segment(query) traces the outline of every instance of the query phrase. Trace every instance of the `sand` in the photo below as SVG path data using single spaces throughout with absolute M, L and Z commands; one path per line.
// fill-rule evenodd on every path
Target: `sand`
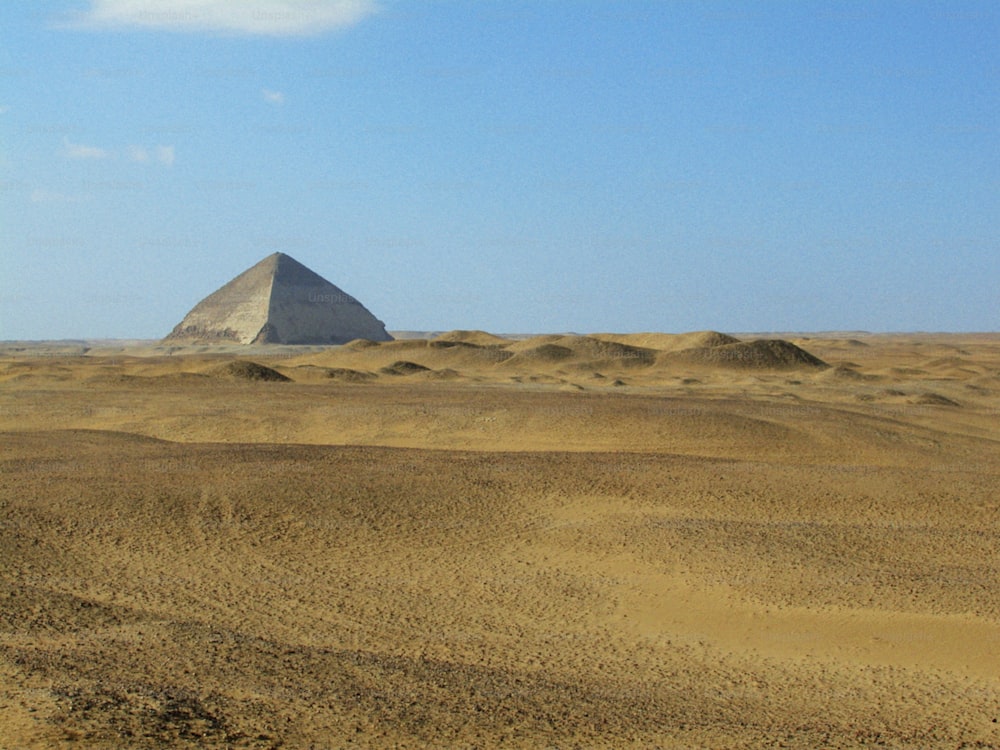
M 307 349 L 22 344 L 0 347 L 0 747 L 669 747 L 1000 747 L 1000 335 L 798 336 L 733 357 L 733 340 L 716 334 L 554 335 L 512 341 L 478 331 L 457 331 L 437 338 Z

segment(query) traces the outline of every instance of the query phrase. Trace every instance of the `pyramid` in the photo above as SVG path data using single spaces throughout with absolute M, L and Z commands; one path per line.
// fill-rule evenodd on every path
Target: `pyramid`
M 279 252 L 268 256 L 199 302 L 164 340 L 197 343 L 280 344 L 341 344 L 359 338 L 381 341 L 393 340 L 384 327 L 360 302 L 289 256 Z

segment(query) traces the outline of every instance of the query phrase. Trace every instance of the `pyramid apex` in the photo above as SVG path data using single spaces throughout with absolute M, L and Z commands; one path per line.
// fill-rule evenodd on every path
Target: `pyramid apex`
M 229 343 L 337 344 L 359 338 L 382 341 L 391 340 L 383 325 L 362 304 L 298 261 L 283 252 L 273 252 L 197 304 L 166 339 Z
M 261 260 L 260 263 L 264 263 L 268 261 L 276 261 L 287 258 L 288 259 L 293 260 L 295 259 L 285 253 L 279 251 L 270 254 Z

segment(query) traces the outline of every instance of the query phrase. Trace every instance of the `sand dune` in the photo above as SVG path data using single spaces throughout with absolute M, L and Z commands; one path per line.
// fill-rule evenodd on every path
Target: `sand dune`
M 460 373 L 473 370 L 477 379 L 492 376 L 498 378 L 510 377 L 567 376 L 571 373 L 629 375 L 658 363 L 669 368 L 679 365 L 719 367 L 723 366 L 760 370 L 782 370 L 826 366 L 824 362 L 791 343 L 780 339 L 743 341 L 712 331 L 689 334 L 571 335 L 544 335 L 513 341 L 474 331 L 454 331 L 431 340 L 412 339 L 378 344 L 365 341 L 352 342 L 346 348 L 303 356 L 293 363 L 359 368 L 366 364 L 380 370 L 392 371 L 392 364 L 405 354 L 405 360 L 432 370 L 444 368 Z M 572 382 L 556 377 L 556 382 Z M 496 364 L 495 373 L 487 368 Z
M 712 346 L 702 346 L 669 352 L 660 359 L 667 362 L 679 360 L 691 364 L 700 364 L 718 367 L 730 367 L 755 370 L 786 370 L 810 368 L 827 368 L 827 364 L 794 344 L 783 340 L 767 340 L 760 339 L 748 342 L 740 341 Z
M 239 380 L 254 381 L 288 382 L 292 379 L 274 369 L 256 362 L 245 360 L 234 360 L 218 367 L 212 373 Z
M 69 350 L 21 344 L 0 353 L 0 747 L 695 747 L 1000 747 L 1000 430 L 1000 336 L 797 336 L 762 345 L 713 333 L 545 336 L 514 341 L 475 331 L 454 331 L 441 337 L 329 348 Z
M 681 334 L 649 333 L 625 334 L 597 334 L 593 337 L 604 340 L 662 351 L 679 351 L 687 349 L 704 348 L 709 348 L 738 342 L 738 338 L 714 331 L 701 331 Z
M 510 344 L 511 341 L 487 332 L 479 330 L 455 330 L 438 335 L 432 341 L 441 342 L 456 342 L 472 344 L 480 346 L 504 346 Z

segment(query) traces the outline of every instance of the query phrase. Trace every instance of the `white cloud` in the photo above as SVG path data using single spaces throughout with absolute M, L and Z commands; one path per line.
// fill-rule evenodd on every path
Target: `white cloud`
M 173 145 L 166 146 L 164 145 L 159 145 L 156 150 L 156 157 L 159 162 L 165 166 L 170 167 L 174 164 L 175 158 L 175 149 Z
M 98 147 L 71 143 L 67 138 L 63 138 L 63 155 L 69 158 L 76 159 L 103 159 L 108 157 L 109 153 L 105 150 Z
M 154 161 L 167 167 L 173 166 L 175 159 L 175 145 L 159 145 L 153 148 L 133 144 L 124 148 L 124 154 L 131 162 L 145 164 Z M 64 137 L 62 153 L 67 158 L 82 160 L 97 160 L 111 158 L 117 158 L 121 155 L 120 151 L 110 151 L 99 147 L 73 143 Z
M 283 92 L 270 90 L 265 88 L 266 89 L 262 89 L 262 95 L 264 100 L 269 103 L 277 105 L 283 105 L 285 98 Z
M 353 25 L 376 12 L 376 0 L 90 0 L 90 8 L 77 16 L 73 26 L 88 28 L 134 28 L 157 29 L 185 32 L 219 31 L 251 35 L 290 36 L 314 35 Z
M 10 111 L 10 107 L 6 106 L 0 106 L 0 114 L 5 114 Z

